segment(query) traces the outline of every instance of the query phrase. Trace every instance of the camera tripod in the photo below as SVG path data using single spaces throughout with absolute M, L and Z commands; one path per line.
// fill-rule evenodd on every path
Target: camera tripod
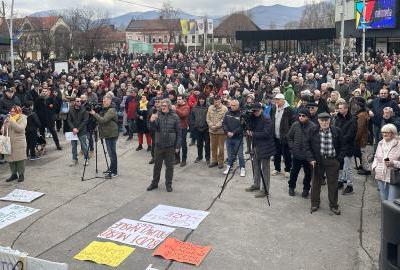
M 231 166 L 224 180 L 224 182 L 221 188 L 221 190 L 217 197 L 220 199 L 227 185 L 234 175 L 233 174 L 234 171 Z M 260 173 L 264 190 L 267 200 L 268 205 L 270 206 L 269 195 L 269 194 L 266 188 L 265 180 L 263 172 L 261 166 L 260 167 Z M 250 150 L 250 156 L 253 178 L 254 180 L 255 175 L 254 170 L 254 166 L 253 162 L 255 162 L 254 156 L 255 156 L 254 150 L 252 147 Z M 241 138 L 237 148 L 235 150 L 234 155 L 235 159 L 238 155 L 238 154 L 240 147 L 243 143 L 244 134 Z M 254 145 L 253 141 L 253 137 L 251 137 L 251 145 Z M 229 175 L 232 171 L 232 175 L 229 179 Z
M 94 177 L 85 179 L 85 176 L 87 164 L 88 159 L 85 159 L 85 160 L 81 181 L 86 181 L 96 179 L 111 179 L 111 173 L 107 157 L 107 155 L 104 144 L 104 141 L 101 137 L 100 140 L 102 147 L 107 168 L 107 172 L 105 176 L 98 176 L 98 128 L 96 127 L 93 133 L 94 133 L 95 147 L 95 175 Z M 91 132 L 89 136 L 92 136 Z

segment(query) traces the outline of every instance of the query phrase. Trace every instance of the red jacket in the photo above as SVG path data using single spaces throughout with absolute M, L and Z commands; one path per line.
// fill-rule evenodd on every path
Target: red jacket
M 130 97 L 130 100 L 127 100 L 125 109 L 127 114 L 127 119 L 130 120 L 138 118 L 137 117 L 137 113 L 138 103 L 135 98 Z
M 188 128 L 189 124 L 189 118 L 190 110 L 189 106 L 186 102 L 182 105 L 177 104 L 176 107 L 176 112 L 180 119 L 180 127 L 186 129 Z

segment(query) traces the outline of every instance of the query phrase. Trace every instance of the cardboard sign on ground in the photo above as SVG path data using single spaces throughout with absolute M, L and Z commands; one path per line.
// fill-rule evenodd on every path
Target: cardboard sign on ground
M 94 241 L 85 248 L 78 253 L 74 258 L 75 259 L 83 261 L 91 261 L 100 264 L 107 265 L 113 267 L 118 267 L 135 249 L 130 247 L 118 245 L 110 242 L 100 242 Z
M 157 248 L 153 254 L 153 256 L 160 256 L 166 259 L 170 260 L 179 261 L 177 262 L 187 263 L 199 266 L 206 256 L 211 249 L 211 246 L 200 246 L 187 242 L 183 242 L 178 240 L 174 238 L 168 238 Z
M 0 229 L 1 229 L 13 223 L 31 215 L 36 212 L 40 211 L 41 210 L 28 207 L 27 207 L 14 204 L 10 205 L 0 209 Z
M 29 203 L 44 195 L 44 193 L 32 191 L 28 191 L 19 189 L 15 189 L 4 197 L 0 198 L 0 200 L 7 201 L 21 202 L 25 203 Z
M 130 245 L 134 245 L 140 247 L 148 249 L 153 249 L 159 245 L 163 241 L 167 238 L 169 234 L 173 232 L 176 229 L 164 226 L 152 224 L 144 222 L 127 219 L 122 219 L 110 227 L 105 231 L 97 236 L 100 238 L 115 241 L 126 244 Z
M 148 213 L 141 218 L 142 221 L 145 221 L 158 224 L 163 224 L 169 226 L 186 228 L 195 230 L 198 226 L 209 213 L 209 212 L 176 207 L 164 205 L 159 205 L 154 208 Z

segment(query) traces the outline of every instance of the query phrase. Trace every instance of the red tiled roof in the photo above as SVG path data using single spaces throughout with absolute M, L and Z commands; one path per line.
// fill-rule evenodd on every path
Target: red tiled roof
M 141 20 L 135 20 L 133 18 L 126 29 L 127 32 L 140 32 L 161 31 L 181 31 L 180 20 L 178 19 L 163 19 Z
M 32 25 L 35 30 L 40 30 L 49 29 L 53 26 L 54 26 L 57 21 L 59 18 L 58 16 L 54 16 L 38 17 L 33 17 L 29 16 L 25 18 L 29 19 L 28 20 Z

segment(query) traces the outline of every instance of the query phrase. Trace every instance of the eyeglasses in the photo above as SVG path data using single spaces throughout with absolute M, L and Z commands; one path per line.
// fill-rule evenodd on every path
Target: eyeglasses
M 303 114 L 299 114 L 299 117 L 307 117 L 307 115 Z

